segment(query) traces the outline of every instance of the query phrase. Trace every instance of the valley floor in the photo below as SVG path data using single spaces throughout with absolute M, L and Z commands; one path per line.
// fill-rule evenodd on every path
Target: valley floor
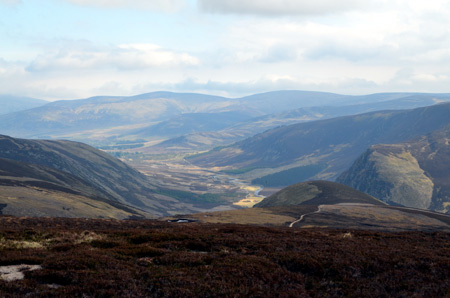
M 24 279 L 8 281 L 4 277 L 0 279 L 0 296 L 5 297 L 185 297 L 337 297 L 450 297 L 450 234 L 445 232 L 383 232 L 356 230 L 306 229 L 280 227 L 276 228 L 225 224 L 175 223 L 152 220 L 108 220 L 49 218 L 24 218 L 0 216 L 0 266 L 28 265 L 35 270 L 24 270 Z
M 198 195 L 208 195 L 210 199 L 203 204 L 196 200 L 196 207 L 203 209 L 203 211 L 214 211 L 238 209 L 242 207 L 250 207 L 259 202 L 267 195 L 275 192 L 280 189 L 271 189 L 265 190 L 258 185 L 253 185 L 248 181 L 241 179 L 236 176 L 229 175 L 218 168 L 205 168 L 194 165 L 184 158 L 186 154 L 174 155 L 143 155 L 137 154 L 131 158 L 122 158 L 124 162 L 148 176 L 158 186 L 175 190 L 194 193 Z

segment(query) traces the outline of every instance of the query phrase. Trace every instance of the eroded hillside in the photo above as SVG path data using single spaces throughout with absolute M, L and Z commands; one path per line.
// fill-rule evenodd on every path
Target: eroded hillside
M 450 148 L 449 144 L 450 134 L 449 127 L 403 143 L 388 145 L 377 145 L 373 146 L 356 160 L 352 167 L 338 178 L 340 182 L 377 197 L 387 202 L 413 207 L 447 212 L 450 201 Z

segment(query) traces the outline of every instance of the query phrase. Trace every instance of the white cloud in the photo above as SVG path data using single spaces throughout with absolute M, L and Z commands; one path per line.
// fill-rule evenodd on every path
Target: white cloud
M 450 2 L 446 0 L 376 0 L 359 1 L 243 0 L 198 0 L 198 7 L 201 11 L 236 15 L 230 17 L 198 13 L 191 5 L 197 0 L 152 1 L 60 0 L 86 6 L 118 9 L 136 9 L 125 13 L 122 22 L 116 22 L 117 14 L 106 14 L 96 9 L 89 11 L 97 22 L 92 25 L 92 35 L 81 32 L 64 35 L 82 22 L 84 15 L 58 27 L 59 19 L 46 23 L 59 30 L 45 31 L 44 27 L 32 25 L 30 31 L 21 31 L 24 26 L 12 28 L 5 19 L 2 26 L 8 34 L 0 36 L 5 38 L 0 55 L 0 91 L 50 99 L 87 97 L 99 94 L 126 95 L 161 90 L 200 92 L 238 96 L 277 89 L 307 89 L 352 94 L 393 91 L 449 92 L 450 81 Z M 147 18 L 148 10 L 172 11 L 184 5 L 188 5 L 189 9 L 181 9 L 177 15 Z M 11 0 L 0 0 L 0 4 L 20 2 Z M 52 7 L 55 1 L 49 0 L 46 7 Z M 24 7 L 34 1 L 22 1 Z M 100 28 L 113 32 L 110 36 Z M 84 43 L 70 40 L 91 40 Z M 108 25 L 96 28 L 96 24 Z M 103 35 L 96 38 L 97 31 Z M 25 24 L 26 19 L 17 21 Z M 261 15 L 272 17 L 253 17 Z
M 205 12 L 231 14 L 240 14 L 263 15 L 271 16 L 286 15 L 320 15 L 348 11 L 365 7 L 371 1 L 363 0 L 342 0 L 338 1 L 334 0 L 258 0 L 198 0 L 198 5 L 201 10 Z
M 82 45 L 76 46 L 67 46 L 57 51 L 44 54 L 37 57 L 26 69 L 31 72 L 42 71 L 70 71 L 79 69 L 92 70 L 118 69 L 119 70 L 137 70 L 158 67 L 191 66 L 199 64 L 199 59 L 186 53 L 180 53 L 162 48 L 156 45 L 150 44 L 124 44 L 116 47 L 98 48 L 91 46 Z
M 140 9 L 162 11 L 175 11 L 181 8 L 185 4 L 185 0 L 65 0 L 71 3 L 82 6 L 90 6 L 104 8 L 113 8 Z

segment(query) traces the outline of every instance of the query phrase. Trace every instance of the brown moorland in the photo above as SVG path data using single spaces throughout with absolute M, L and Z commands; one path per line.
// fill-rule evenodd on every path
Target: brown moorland
M 443 232 L 383 232 L 355 230 L 308 229 L 189 223 L 174 223 L 152 220 L 118 220 L 47 218 L 23 218 L 0 216 L 0 266 L 15 265 L 40 265 L 42 269 L 26 272 L 23 280 L 8 281 L 0 279 L 0 297 L 218 297 L 337 297 L 450 297 L 450 234 Z

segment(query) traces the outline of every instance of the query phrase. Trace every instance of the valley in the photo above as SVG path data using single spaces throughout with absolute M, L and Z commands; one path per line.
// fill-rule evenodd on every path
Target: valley
M 47 174 L 28 175 L 20 184 L 24 193 L 31 191 L 32 179 L 41 179 L 41 185 L 55 185 L 57 190 L 73 191 L 84 198 L 124 204 L 136 208 L 135 213 L 123 213 L 120 217 L 155 217 L 218 211 L 227 212 L 262 204 L 264 198 L 299 182 L 317 180 L 335 181 L 368 147 L 383 143 L 392 144 L 441 130 L 449 124 L 449 94 L 406 93 L 385 93 L 357 96 L 351 96 L 319 92 L 293 91 L 275 91 L 239 98 L 230 98 L 189 93 L 155 92 L 128 97 L 106 96 L 68 101 L 58 101 L 0 116 L 0 129 L 32 139 L 15 139 L 4 136 L 0 157 L 51 168 L 38 170 Z M 416 204 L 409 202 L 415 196 L 409 196 L 404 202 L 381 197 L 384 202 L 396 202 L 402 205 L 444 211 L 449 202 L 444 193 L 435 196 L 433 206 L 429 203 L 435 183 L 422 174 L 417 180 L 402 177 L 413 172 L 407 170 L 387 177 L 399 177 L 401 181 L 409 180 L 424 191 L 419 193 Z M 67 216 L 85 216 L 81 212 L 51 200 L 45 204 L 59 206 L 48 214 L 56 214 L 58 208 L 63 208 Z M 4 195 L 4 214 L 20 213 L 20 204 L 15 207 L 9 196 Z M 62 181 L 55 176 L 54 170 L 76 176 Z M 40 190 L 42 200 L 46 196 L 62 197 L 46 188 Z M 404 161 L 405 154 L 396 159 L 388 158 L 387 163 L 403 162 L 405 169 L 411 169 Z M 6 187 L 20 183 L 4 174 Z M 75 142 L 56 140 L 60 138 L 84 141 L 97 148 Z M 418 162 L 415 173 L 420 173 L 423 162 Z M 41 210 L 29 215 L 47 214 Z M 366 182 L 378 189 L 377 183 Z M 67 174 L 58 173 L 57 177 L 62 177 Z M 50 140 L 38 140 L 44 137 Z
M 169 189 L 209 196 L 209 200 L 205 200 L 205 208 L 212 206 L 212 210 L 218 210 L 233 209 L 241 207 L 251 207 L 263 199 L 259 194 L 260 186 L 252 185 L 251 182 L 237 178 L 226 173 L 217 168 L 204 168 L 191 164 L 184 154 L 163 156 L 159 155 L 142 155 L 136 154 L 134 158 L 123 159 L 126 163 L 148 176 L 154 181 L 158 181 L 158 186 Z

